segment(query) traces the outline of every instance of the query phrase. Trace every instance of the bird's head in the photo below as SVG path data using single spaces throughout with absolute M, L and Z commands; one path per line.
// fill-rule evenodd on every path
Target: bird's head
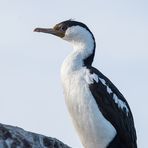
M 64 21 L 55 25 L 53 28 L 37 28 L 33 31 L 37 32 L 48 33 L 59 37 L 69 42 L 73 45 L 74 49 L 83 53 L 83 59 L 85 59 L 91 56 L 91 59 L 93 59 L 95 50 L 95 41 L 94 37 L 92 33 L 86 25 L 80 22 L 75 21 L 71 20 L 68 20 Z M 89 66 L 92 62 L 92 60 L 89 60 Z
M 71 20 L 67 20 L 57 24 L 52 28 L 37 28 L 33 31 L 37 32 L 48 33 L 59 37 L 69 42 L 74 43 L 82 43 L 87 42 L 93 39 L 94 41 L 94 37 L 92 33 L 86 25 L 80 22 L 75 21 Z

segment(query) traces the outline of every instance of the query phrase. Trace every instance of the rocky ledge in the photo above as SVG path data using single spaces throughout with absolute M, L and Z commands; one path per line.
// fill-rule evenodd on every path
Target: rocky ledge
M 38 134 L 23 130 L 22 128 L 12 126 L 1 124 L 0 125 L 0 148 L 71 148 L 65 144 L 57 139 L 45 136 Z

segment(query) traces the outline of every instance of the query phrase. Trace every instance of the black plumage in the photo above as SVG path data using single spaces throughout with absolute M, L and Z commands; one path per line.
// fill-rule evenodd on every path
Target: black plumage
M 94 73 L 100 78 L 106 81 L 106 85 L 102 84 L 99 80 L 98 83 L 95 80 L 94 83 L 89 85 L 90 90 L 101 112 L 106 119 L 113 125 L 117 132 L 117 134 L 113 140 L 114 141 L 111 141 L 107 148 L 137 148 L 136 139 L 137 139 L 134 124 L 133 117 L 129 106 L 127 102 L 124 97 L 109 79 L 106 77 L 99 71 L 93 67 L 89 66 L 88 68 L 90 71 L 90 73 L 94 74 Z M 124 102 L 128 109 L 128 115 L 125 108 L 122 109 L 118 107 L 113 98 L 113 94 L 114 93 L 118 98 Z M 107 90 L 107 85 L 112 91 L 113 93 L 112 93 L 108 93 Z

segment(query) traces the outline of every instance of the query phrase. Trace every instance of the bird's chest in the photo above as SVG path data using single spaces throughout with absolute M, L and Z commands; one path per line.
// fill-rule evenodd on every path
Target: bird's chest
M 64 90 L 65 100 L 66 98 L 66 103 L 70 112 L 74 112 L 79 111 L 80 106 L 84 104 L 85 99 L 84 99 L 86 95 L 85 93 L 88 92 L 88 84 L 86 82 L 85 78 L 86 72 L 86 68 L 85 68 L 81 66 L 82 64 L 77 55 L 76 57 L 70 56 L 64 62 L 61 69 L 61 77 Z
M 88 85 L 85 81 L 85 80 L 81 74 L 80 75 L 78 71 L 77 74 L 71 74 L 68 76 L 66 78 L 63 82 L 64 92 L 66 103 L 70 112 L 74 114 L 77 114 L 81 112 L 81 113 L 85 110 L 86 106 L 85 106 L 88 102 L 89 101 L 85 98 L 87 97 L 88 99 L 88 95 L 91 95 L 88 92 Z
M 71 115 L 74 120 L 79 124 L 78 122 L 85 122 L 85 119 L 83 118 L 87 118 L 84 116 L 87 114 L 88 110 L 89 107 L 90 109 L 91 95 L 91 94 L 89 90 L 89 86 L 85 79 L 86 75 L 86 70 L 85 68 L 81 68 L 78 70 L 74 71 L 70 71 L 66 69 L 64 68 L 66 67 L 62 67 L 62 69 L 63 73 L 61 73 L 62 83 L 63 85 L 65 98 L 66 104 Z
M 64 90 L 65 100 L 66 98 L 66 104 L 67 104 L 69 109 L 72 110 L 76 110 L 84 103 L 85 99 L 84 100 L 85 96 L 85 92 L 88 92 L 88 86 L 85 81 L 84 76 L 83 78 L 84 72 L 82 75 L 82 70 L 80 70 L 78 71 L 66 73 L 66 71 L 62 78 L 62 82 Z

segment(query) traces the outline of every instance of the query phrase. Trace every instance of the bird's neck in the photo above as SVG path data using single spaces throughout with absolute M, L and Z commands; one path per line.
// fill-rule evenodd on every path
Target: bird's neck
M 81 60 L 81 66 L 91 66 L 92 63 L 94 58 L 95 53 L 95 49 L 96 45 L 95 44 L 95 40 L 93 36 L 91 35 L 90 37 L 84 38 L 82 39 L 84 40 L 76 41 L 72 41 L 73 49 L 74 49 L 72 53 L 69 55 L 72 56 L 73 62 L 76 64 L 75 62 L 79 61 L 79 64 Z
M 91 66 L 91 65 L 93 61 L 95 50 L 95 44 L 93 41 L 91 44 L 87 42 L 87 44 L 85 41 L 85 44 L 81 42 L 81 43 L 77 44 L 79 43 L 73 43 L 73 47 L 74 49 L 67 57 L 64 61 L 62 67 L 62 73 L 64 73 L 68 75 L 71 73 L 81 69 L 83 67 Z

